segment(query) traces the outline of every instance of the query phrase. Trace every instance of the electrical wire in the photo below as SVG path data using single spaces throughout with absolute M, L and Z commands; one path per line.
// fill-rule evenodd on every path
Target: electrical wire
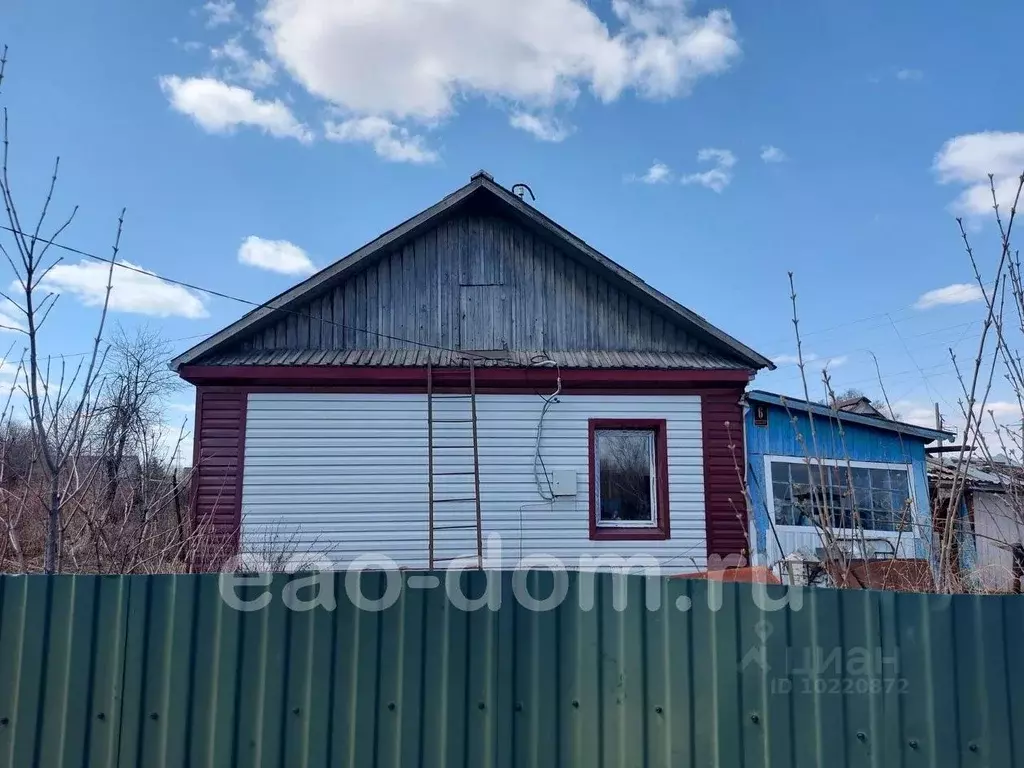
M 862 330 L 873 330 L 889 326 L 889 317 L 894 314 L 902 313 L 915 308 L 917 302 L 894 309 L 858 318 L 824 328 L 815 330 L 801 331 L 801 337 L 805 338 L 831 332 L 872 320 L 885 318 L 884 322 Z M 773 343 L 783 343 L 792 341 L 792 337 L 777 340 Z M 912 318 L 899 318 L 896 322 L 904 322 Z M 994 286 L 994 282 L 984 284 L 988 287 Z
M 941 371 L 953 373 L 950 363 L 944 362 L 938 364 L 893 373 L 885 374 L 886 379 L 893 377 L 916 372 L 922 375 L 924 371 L 932 371 L 937 374 Z M 800 372 L 794 367 L 791 370 L 787 363 L 786 370 L 771 374 L 778 379 L 787 380 L 800 376 Z M 940 342 L 920 345 L 916 345 L 917 351 L 939 347 L 951 347 L 950 343 L 944 340 Z M 966 332 L 951 346 L 956 347 L 965 342 L 980 339 L 980 334 L 976 336 L 967 336 Z M 877 382 L 877 376 L 863 379 L 843 382 L 847 385 L 851 385 L 860 382 L 872 381 Z M 855 351 L 871 353 L 866 348 Z M 805 361 L 808 366 L 817 361 Z M 846 357 L 855 353 L 847 353 Z
M 940 399 L 932 388 L 929 382 L 928 376 L 926 376 L 923 370 L 913 355 L 909 347 L 890 316 L 889 318 L 892 328 L 904 349 L 908 358 L 917 369 L 920 374 L 926 389 L 933 401 Z M 951 408 L 954 406 L 944 397 L 940 398 Z
M 269 306 L 274 299 L 258 302 L 197 284 L 160 275 L 149 271 L 52 240 L 47 240 L 5 225 L 0 225 L 0 229 L 50 245 L 64 251 L 187 289 L 253 307 L 252 311 L 268 308 L 275 312 L 325 324 L 342 329 L 400 342 L 414 346 L 452 353 L 465 358 L 489 359 L 486 355 L 410 339 L 354 326 L 288 308 Z M 550 396 L 540 395 L 545 402 L 538 424 L 534 468 L 538 490 L 542 497 L 549 500 L 554 498 L 553 489 L 540 450 L 540 445 L 545 417 L 561 390 L 560 368 L 555 360 L 533 360 L 530 365 L 558 368 L 558 379 L 556 391 Z M 890 313 L 879 313 L 874 315 L 833 326 L 813 333 L 818 334 L 856 324 L 865 320 L 886 317 L 906 349 L 906 343 L 895 328 L 895 322 Z M 936 370 L 945 366 L 941 365 L 923 369 L 914 361 L 916 370 L 888 374 L 888 378 L 916 372 L 923 378 L 927 389 L 931 390 L 925 370 Z M 91 351 L 48 355 L 52 359 L 64 359 L 89 355 Z M 206 338 L 210 334 L 199 334 L 172 340 L 174 342 Z M 543 472 L 550 496 L 545 494 L 537 468 L 538 463 Z M 933 334 L 945 329 L 940 329 L 908 337 L 913 338 Z
M 549 474 L 544 463 L 541 451 L 541 444 L 544 422 L 547 412 L 552 404 L 556 402 L 562 388 L 562 382 L 560 374 L 560 365 L 554 360 L 537 356 L 531 360 L 531 367 L 556 367 L 556 391 L 551 395 L 546 397 L 538 392 L 538 394 L 544 402 L 537 426 L 533 466 L 534 477 L 539 495 L 547 501 L 553 501 L 555 497 Z M 538 471 L 538 463 L 548 488 L 548 495 L 545 494 L 541 481 L 541 475 Z
M 274 312 L 290 315 L 348 330 L 420 347 L 455 353 L 460 356 L 481 359 L 490 359 L 487 355 L 414 340 L 341 323 L 294 310 L 269 305 L 278 297 L 262 302 L 255 301 L 185 281 L 167 277 L 121 262 L 37 236 L 0 224 L 0 229 L 38 241 L 68 252 L 181 287 L 216 297 L 247 305 L 253 308 L 250 312 L 265 308 L 270 309 Z
M 970 321 L 972 322 L 958 324 L 915 334 L 903 336 L 904 339 L 915 339 L 929 336 L 964 327 L 964 332 L 952 346 L 956 347 L 968 338 L 967 334 L 971 326 L 979 325 L 981 321 Z M 826 358 L 805 359 L 805 364 L 824 363 L 831 359 L 846 357 L 862 352 L 871 351 L 863 348 L 834 354 Z M 920 350 L 938 347 L 950 347 L 950 343 L 945 339 L 938 342 L 916 345 L 916 349 Z M 798 361 L 781 363 L 777 365 L 777 370 L 784 371 L 798 366 Z M 973 339 L 980 339 L 980 334 L 969 338 Z
M 55 353 L 40 356 L 46 359 L 66 359 L 78 357 L 82 357 L 93 354 L 91 349 L 87 351 L 72 353 Z M 209 332 L 200 334 L 166 340 L 168 344 L 198 339 L 207 338 L 216 332 Z M 0 358 L 1 363 L 4 358 Z
M 81 249 L 52 240 L 48 240 L 5 225 L 0 225 L 0 229 L 15 234 L 50 245 L 64 251 L 161 281 L 166 283 L 252 307 L 252 311 L 267 308 L 275 312 L 325 324 L 335 327 L 424 348 L 453 353 L 462 357 L 481 359 L 490 359 L 487 355 L 414 340 L 343 323 L 291 309 L 269 306 L 277 297 L 261 302 L 248 299 L 190 282 L 164 276 Z M 853 325 L 876 318 L 888 318 L 888 324 L 894 324 L 891 313 L 883 312 L 846 322 L 816 331 L 806 332 L 805 336 L 819 334 Z M 90 355 L 91 351 L 49 356 L 60 359 Z M 171 341 L 183 341 L 206 337 L 210 334 L 200 334 Z M 910 305 L 893 311 L 899 313 L 914 306 Z M 917 335 L 921 336 L 937 333 L 940 329 Z

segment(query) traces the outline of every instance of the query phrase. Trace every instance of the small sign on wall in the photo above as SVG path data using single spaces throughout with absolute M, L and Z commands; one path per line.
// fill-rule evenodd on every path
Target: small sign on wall
M 763 427 L 768 426 L 768 408 L 767 404 L 761 403 L 755 403 L 753 409 L 754 426 Z

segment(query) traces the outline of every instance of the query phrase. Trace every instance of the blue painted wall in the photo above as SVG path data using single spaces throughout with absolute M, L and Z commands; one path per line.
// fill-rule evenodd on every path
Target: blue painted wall
M 930 518 L 928 489 L 924 447 L 928 443 L 921 438 L 817 415 L 812 416 L 816 441 L 812 439 L 810 421 L 807 412 L 799 413 L 795 403 L 788 409 L 768 403 L 768 426 L 754 426 L 753 409 L 748 409 L 745 417 L 746 423 L 747 476 L 751 497 L 756 530 L 755 553 L 764 556 L 767 552 L 767 537 L 770 531 L 767 494 L 771 492 L 765 477 L 764 455 L 907 464 L 912 466 L 915 497 L 918 507 L 915 513 L 915 530 L 931 531 L 929 526 L 918 527 L 918 523 Z M 919 542 L 917 556 L 925 556 L 925 542 Z

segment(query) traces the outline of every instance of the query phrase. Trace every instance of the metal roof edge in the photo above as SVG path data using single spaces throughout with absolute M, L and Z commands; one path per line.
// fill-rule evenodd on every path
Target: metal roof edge
M 918 437 L 928 442 L 935 440 L 954 440 L 956 435 L 947 432 L 884 418 L 836 410 L 828 406 L 816 403 L 811 403 L 801 398 L 787 396 L 760 390 L 750 390 L 745 394 L 748 400 L 801 411 L 808 411 L 812 414 L 884 430 Z

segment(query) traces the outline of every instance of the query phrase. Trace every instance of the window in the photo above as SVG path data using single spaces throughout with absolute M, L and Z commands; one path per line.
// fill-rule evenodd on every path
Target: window
M 618 540 L 639 539 L 669 539 L 667 446 L 664 420 L 591 419 L 590 423 L 589 456 L 590 474 L 590 538 Z
M 819 463 L 808 464 L 802 460 L 790 461 L 773 459 L 769 462 L 776 524 L 790 526 L 819 525 L 828 520 L 832 528 L 889 531 L 909 530 L 913 500 L 909 485 L 909 471 L 904 465 L 859 464 L 855 462 Z

